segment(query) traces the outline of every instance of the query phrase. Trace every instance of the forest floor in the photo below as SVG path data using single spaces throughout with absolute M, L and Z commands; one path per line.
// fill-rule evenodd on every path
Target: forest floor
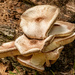
M 75 9 L 73 7 L 74 4 L 71 3 L 72 1 L 70 0 L 62 0 L 65 1 L 61 3 L 59 0 L 51 0 L 51 2 L 46 2 L 43 0 L 0 0 L 0 45 L 5 42 L 11 41 L 15 40 L 18 36 L 22 35 L 23 33 L 19 25 L 20 25 L 20 18 L 23 12 L 29 8 L 36 5 L 41 4 L 49 4 L 56 5 L 61 9 L 60 14 L 58 18 L 58 20 L 69 21 L 67 22 L 75 23 Z M 75 53 L 75 41 L 67 45 L 65 45 L 65 47 L 62 52 L 59 59 L 57 60 L 55 64 L 54 64 L 50 67 L 49 68 L 47 67 L 44 72 L 39 72 L 35 70 L 28 68 L 24 66 L 23 66 L 16 61 L 15 57 L 11 57 L 1 58 L 0 61 L 0 75 L 75 75 L 75 59 L 74 61 Z M 72 8 L 69 8 L 69 6 L 73 6 L 72 7 Z M 71 2 L 68 2 L 70 1 L 71 1 Z

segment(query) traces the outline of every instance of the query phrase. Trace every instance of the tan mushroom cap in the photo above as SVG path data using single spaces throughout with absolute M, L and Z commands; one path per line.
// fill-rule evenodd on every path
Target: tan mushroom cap
M 37 66 L 31 63 L 30 61 L 31 57 L 19 56 L 18 55 L 17 59 L 19 63 L 27 67 L 40 71 L 44 71 L 44 66 Z
M 57 60 L 59 58 L 60 54 L 64 47 L 65 46 L 60 46 L 60 47 L 52 51 L 46 53 L 46 58 L 49 60 Z
M 21 17 L 21 21 L 20 25 L 24 33 L 24 35 L 25 33 L 27 37 L 32 38 L 39 39 L 43 39 L 47 37 L 48 36 L 48 32 L 50 31 L 53 26 L 53 24 L 55 21 L 59 13 L 59 8 L 55 7 L 57 6 L 45 5 L 39 5 L 34 7 L 33 7 L 24 12 Z
M 43 40 L 34 40 L 28 39 L 25 35 L 21 35 L 23 36 L 18 37 L 15 42 L 15 45 L 21 54 L 25 54 L 26 55 L 27 54 L 28 55 L 33 53 L 40 52 L 41 49 L 43 48 L 44 42 Z
M 42 51 L 43 52 L 47 52 L 55 49 L 59 47 L 70 43 L 75 40 L 75 33 L 72 34 L 72 35 L 62 38 L 55 38 L 53 42 L 48 45 L 47 44 L 47 48 L 46 46 Z
M 67 22 L 59 21 L 57 21 L 55 22 L 53 27 L 49 33 L 49 35 L 52 35 L 56 37 L 63 37 L 68 36 L 74 33 L 75 25 L 75 24 L 74 24 Z
M 51 60 L 51 59 L 55 61 L 56 60 L 59 58 L 60 53 L 64 47 L 63 46 L 59 47 L 59 48 L 51 52 L 48 53 L 35 53 L 35 54 L 33 54 L 33 56 L 31 56 L 30 57 L 28 56 L 28 57 L 25 57 L 25 56 L 18 56 L 17 59 L 19 63 L 21 63 L 23 65 L 27 67 L 29 67 L 38 70 L 38 71 L 43 71 L 44 70 L 44 65 L 46 61 L 47 64 L 46 59 L 48 59 L 48 61 Z M 49 62 L 50 63 L 50 62 Z M 48 64 L 47 65 L 48 65 Z M 49 67 L 49 66 L 48 67 Z
M 5 43 L 0 46 L 0 58 L 5 58 L 3 57 L 11 56 L 20 55 L 20 53 L 17 49 L 14 43 L 14 41 L 9 42 Z

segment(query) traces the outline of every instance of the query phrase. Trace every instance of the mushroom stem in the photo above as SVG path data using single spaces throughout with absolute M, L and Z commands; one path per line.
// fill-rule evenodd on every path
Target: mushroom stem
M 45 60 L 46 64 L 44 64 L 48 67 L 52 66 L 51 65 L 50 61 L 47 59 L 47 56 L 44 52 L 45 56 L 46 59 Z
M 0 46 L 0 58 L 2 58 L 10 56 L 20 55 L 19 51 L 17 49 L 14 44 L 14 41 L 6 43 L 5 43 Z
M 46 59 L 46 66 L 49 67 L 51 66 L 50 61 Z

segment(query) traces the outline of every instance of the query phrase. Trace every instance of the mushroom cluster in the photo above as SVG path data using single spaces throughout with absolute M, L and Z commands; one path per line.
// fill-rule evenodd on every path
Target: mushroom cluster
M 59 57 L 61 52 L 64 47 L 64 45 L 65 45 L 72 42 L 73 40 L 74 42 L 75 37 L 74 28 L 75 30 L 74 24 L 66 22 L 60 21 L 56 21 L 58 15 L 60 11 L 58 7 L 49 5 L 40 5 L 33 7 L 27 10 L 23 13 L 21 17 L 21 21 L 20 25 L 24 33 L 23 35 L 19 37 L 14 41 L 6 43 L 5 43 L 1 46 L 0 47 L 0 58 L 8 56 L 13 56 L 17 55 L 17 58 L 18 62 L 25 66 L 35 69 L 39 71 L 43 71 L 45 66 L 50 67 L 51 65 L 52 64 L 56 62 L 56 61 Z

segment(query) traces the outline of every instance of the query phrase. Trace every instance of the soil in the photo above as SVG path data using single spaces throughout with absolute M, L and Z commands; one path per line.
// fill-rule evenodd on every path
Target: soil
M 19 36 L 23 34 L 23 33 L 19 25 L 20 25 L 20 18 L 23 12 L 27 10 L 27 9 L 36 5 L 43 4 L 49 4 L 58 6 L 60 9 L 61 10 L 59 15 L 58 20 L 67 21 L 73 23 L 75 23 L 75 10 L 74 5 L 75 7 L 75 1 L 73 0 L 60 0 L 62 1 L 58 0 L 0 0 L 0 45 L 5 42 L 11 41 L 16 39 Z M 5 68 L 5 73 L 7 74 L 1 74 L 0 72 L 0 75 L 74 75 L 75 73 L 74 69 L 75 67 L 75 41 L 73 41 L 73 42 L 67 45 L 65 45 L 65 47 L 62 52 L 59 58 L 56 62 L 55 64 L 54 64 L 50 67 L 46 67 L 44 72 L 39 72 L 35 70 L 28 68 L 24 66 L 23 66 L 16 61 L 15 57 L 8 57 L 0 59 L 0 63 L 4 65 L 5 66 L 7 66 L 7 68 Z

